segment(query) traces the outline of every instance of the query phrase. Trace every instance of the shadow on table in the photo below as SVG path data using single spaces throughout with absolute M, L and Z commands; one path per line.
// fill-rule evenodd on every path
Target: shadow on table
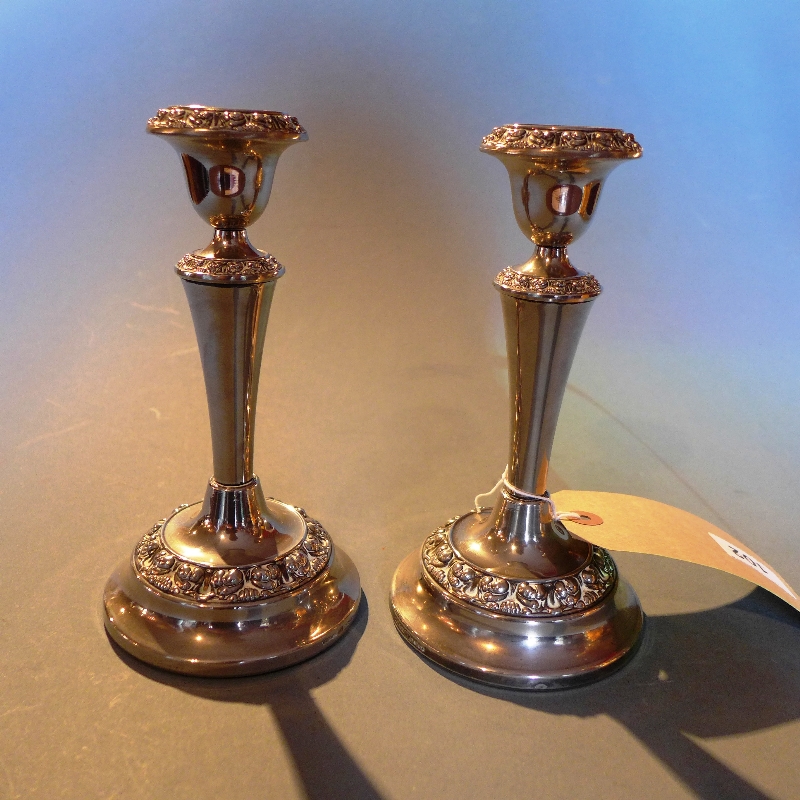
M 800 618 L 794 610 L 764 590 L 757 589 L 742 599 L 727 606 L 692 614 L 648 617 L 643 643 L 630 663 L 609 678 L 583 688 L 550 693 L 529 693 L 511 690 L 499 690 L 463 679 L 436 667 L 442 675 L 482 694 L 550 714 L 583 717 L 604 714 L 622 723 L 697 796 L 706 800 L 768 800 L 768 796 L 707 753 L 692 737 L 705 739 L 753 732 L 800 719 Z
M 348 663 L 367 624 L 369 613 L 366 598 L 363 592 L 356 618 L 350 629 L 335 645 L 307 662 L 263 676 L 219 679 L 182 676 L 153 668 L 131 657 L 112 642 L 116 652 L 131 668 L 148 678 L 196 696 L 223 702 L 245 703 L 267 706 L 275 717 L 308 800 L 383 800 L 379 793 L 348 752 L 315 703 L 311 691 L 333 679 Z
M 623 724 L 701 800 L 770 800 L 768 796 L 721 763 L 693 740 L 750 733 L 800 719 L 800 618 L 791 608 L 764 590 L 757 589 L 736 603 L 702 612 L 648 618 L 643 643 L 632 661 L 617 673 L 589 687 L 550 693 L 531 693 L 496 689 L 460 678 L 423 660 L 424 665 L 471 690 L 547 714 L 583 717 L 604 714 Z M 267 706 L 275 716 L 308 800 L 382 800 L 381 796 L 348 752 L 313 700 L 311 691 L 336 677 L 350 660 L 369 618 L 364 595 L 354 625 L 336 645 L 308 662 L 269 675 L 234 679 L 189 678 L 153 669 L 114 647 L 119 656 L 132 668 L 148 678 L 197 696 L 214 700 Z

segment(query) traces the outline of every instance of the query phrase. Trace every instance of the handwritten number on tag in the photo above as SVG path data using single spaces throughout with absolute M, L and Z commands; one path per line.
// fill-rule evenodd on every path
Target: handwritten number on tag
M 774 572 L 767 566 L 755 558 L 746 553 L 738 547 L 709 531 L 709 534 L 729 556 L 735 558 L 760 573 L 765 577 L 782 588 L 792 596 L 798 597 L 785 582 Z

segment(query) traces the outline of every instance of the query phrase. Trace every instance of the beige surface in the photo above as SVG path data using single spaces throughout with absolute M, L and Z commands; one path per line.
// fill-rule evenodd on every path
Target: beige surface
M 500 268 L 530 256 L 512 216 L 506 176 L 476 145 L 491 126 L 515 120 L 623 126 L 637 134 L 646 155 L 610 176 L 593 225 L 571 254 L 605 286 L 588 322 L 563 406 L 550 487 L 636 494 L 695 513 L 735 536 L 800 586 L 798 374 L 796 344 L 796 152 L 797 40 L 794 4 L 656 6 L 591 3 L 566 21 L 562 3 L 205 1 L 136 4 L 32 1 L 2 4 L 3 164 L 0 324 L 0 642 L 0 798 L 215 800 L 243 797 L 375 800 L 592 797 L 667 800 L 800 797 L 800 629 L 795 611 L 739 579 L 664 559 L 622 554 L 618 560 L 649 614 L 646 642 L 631 666 L 598 686 L 546 697 L 480 689 L 433 669 L 402 642 L 392 627 L 386 596 L 394 568 L 433 529 L 492 486 L 506 463 L 507 404 L 500 306 L 490 281 Z M 202 376 L 189 313 L 172 265 L 211 234 L 190 209 L 174 152 L 142 131 L 154 109 L 177 101 L 273 108 L 297 114 L 312 138 L 282 156 L 269 209 L 252 238 L 288 266 L 276 290 L 259 401 L 255 464 L 267 491 L 317 516 L 360 567 L 368 610 L 344 642 L 317 660 L 275 676 L 226 682 L 175 678 L 131 663 L 109 646 L 98 614 L 103 581 L 149 525 L 180 503 L 201 499 L 211 460 Z M 770 280 L 753 280 L 755 266 L 767 268 Z

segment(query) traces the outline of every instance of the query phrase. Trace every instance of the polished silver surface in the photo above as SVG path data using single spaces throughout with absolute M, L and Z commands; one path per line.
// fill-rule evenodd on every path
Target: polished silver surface
M 306 537 L 307 527 L 302 514 L 292 506 L 264 496 L 258 478 L 240 487 L 223 486 L 212 479 L 209 483 L 204 501 L 180 508 L 165 521 L 163 533 L 165 546 L 177 555 L 207 566 L 238 566 L 279 558 L 300 543 Z
M 433 590 L 420 576 L 418 553 L 411 553 L 399 566 L 394 576 L 391 589 L 393 618 L 400 634 L 420 653 L 446 669 L 478 681 L 502 687 L 530 690 L 550 690 L 579 686 L 605 676 L 623 664 L 633 652 L 642 630 L 643 619 L 636 595 L 624 580 L 619 580 L 614 591 L 607 599 L 585 611 L 546 619 L 501 616 L 466 605 L 446 593 Z
M 358 573 L 346 553 L 336 550 L 329 566 L 320 577 L 295 591 L 265 602 L 222 608 L 165 595 L 142 581 L 129 559 L 121 563 L 108 581 L 104 594 L 107 630 L 115 642 L 132 655 L 157 667 L 184 674 L 222 677 L 258 674 L 282 668 L 312 657 L 334 642 L 350 625 L 358 607 L 361 593 Z
M 522 551 L 490 536 L 459 542 L 455 535 L 460 523 L 469 530 L 471 524 L 480 520 L 481 512 L 472 512 L 453 520 L 431 533 L 422 546 L 422 578 L 434 592 L 439 589 L 472 606 L 498 614 L 531 618 L 542 617 L 557 617 L 590 607 L 605 598 L 614 588 L 617 578 L 616 566 L 606 551 L 581 541 L 580 553 L 566 548 L 556 539 L 550 543 L 551 555 L 561 557 L 556 565 L 561 570 L 553 570 L 553 560 L 531 558 L 534 548 Z M 508 560 L 498 566 L 497 555 L 516 557 L 517 561 Z M 550 568 L 551 575 L 535 568 L 543 564 Z M 542 543 L 545 535 L 530 539 Z
M 292 144 L 307 140 L 307 134 L 295 118 L 278 112 L 225 109 L 202 106 L 176 106 L 161 110 L 147 123 L 149 132 L 167 137 L 182 159 L 191 200 L 197 213 L 217 229 L 242 230 L 257 220 L 268 203 L 278 159 L 282 152 Z
M 208 285 L 185 279 L 184 287 L 191 311 L 199 347 L 205 382 L 211 428 L 215 481 L 228 485 L 245 484 L 253 478 L 253 445 L 258 381 L 269 312 L 276 281 L 262 282 L 237 286 Z
M 590 223 L 595 212 L 605 178 L 622 160 L 639 158 L 643 152 L 633 135 L 616 129 L 521 124 L 517 123 L 496 128 L 482 140 L 481 150 L 500 159 L 509 172 L 515 217 L 523 233 L 541 247 L 564 248 L 580 236 Z M 535 271 L 549 259 L 537 250 L 523 271 Z M 564 264 L 558 268 L 559 274 L 567 274 L 571 269 L 563 251 L 557 255 Z
M 552 303 L 532 302 L 501 291 L 507 348 L 510 395 L 510 429 L 512 433 L 509 452 L 507 477 L 510 483 L 527 493 L 541 494 L 546 491 L 547 472 L 559 413 L 571 366 L 580 336 L 592 305 L 589 301 L 577 303 Z
M 547 579 L 575 572 L 589 560 L 591 545 L 570 535 L 561 523 L 552 519 L 548 505 L 542 502 L 530 501 L 515 496 L 504 490 L 493 508 L 467 514 L 453 522 L 450 536 L 453 548 L 479 569 L 509 579 L 532 580 Z
M 166 136 L 181 156 L 194 209 L 216 229 L 210 245 L 183 257 L 177 266 L 191 311 L 204 375 L 212 439 L 213 471 L 203 502 L 181 506 L 142 537 L 132 556 L 109 580 L 104 596 L 105 626 L 114 640 L 133 655 L 165 669 L 199 675 L 241 675 L 277 669 L 314 655 L 341 635 L 352 620 L 360 600 L 359 575 L 349 558 L 334 546 L 323 526 L 302 509 L 265 496 L 253 468 L 256 403 L 264 341 L 276 281 L 285 271 L 275 258 L 251 246 L 245 228 L 265 210 L 278 158 L 285 148 L 308 137 L 295 118 L 276 113 L 187 106 L 160 110 L 147 126 L 151 133 Z
M 554 515 L 547 491 L 547 476 L 558 417 L 574 355 L 592 302 L 602 290 L 594 277 L 578 270 L 571 262 L 566 247 L 586 229 L 595 211 L 603 180 L 620 160 L 639 157 L 641 149 L 630 134 L 615 130 L 525 125 L 499 127 L 483 140 L 482 150 L 498 157 L 509 171 L 516 221 L 535 246 L 532 257 L 522 265 L 507 267 L 494 282 L 501 295 L 507 345 L 510 406 L 510 447 L 504 483 L 493 508 L 481 508 L 451 520 L 428 537 L 419 556 L 412 555 L 398 569 L 390 598 L 398 632 L 420 651 L 451 670 L 497 685 L 547 689 L 582 683 L 602 675 L 633 652 L 644 620 L 634 591 L 618 576 L 616 566 L 608 553 L 572 535 Z

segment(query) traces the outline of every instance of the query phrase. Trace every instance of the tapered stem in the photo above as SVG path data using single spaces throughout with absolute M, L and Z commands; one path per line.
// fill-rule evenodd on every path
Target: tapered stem
M 564 303 L 527 300 L 501 291 L 507 342 L 511 409 L 511 434 L 508 473 L 510 483 L 528 493 L 542 495 L 546 490 L 548 467 L 559 413 L 569 374 L 580 336 L 591 306 L 591 301 Z
M 191 310 L 202 362 L 210 418 L 215 481 L 225 485 L 240 485 L 252 480 L 255 413 L 260 367 L 269 312 L 275 285 L 274 281 L 232 286 L 205 284 L 184 280 L 184 286 Z

